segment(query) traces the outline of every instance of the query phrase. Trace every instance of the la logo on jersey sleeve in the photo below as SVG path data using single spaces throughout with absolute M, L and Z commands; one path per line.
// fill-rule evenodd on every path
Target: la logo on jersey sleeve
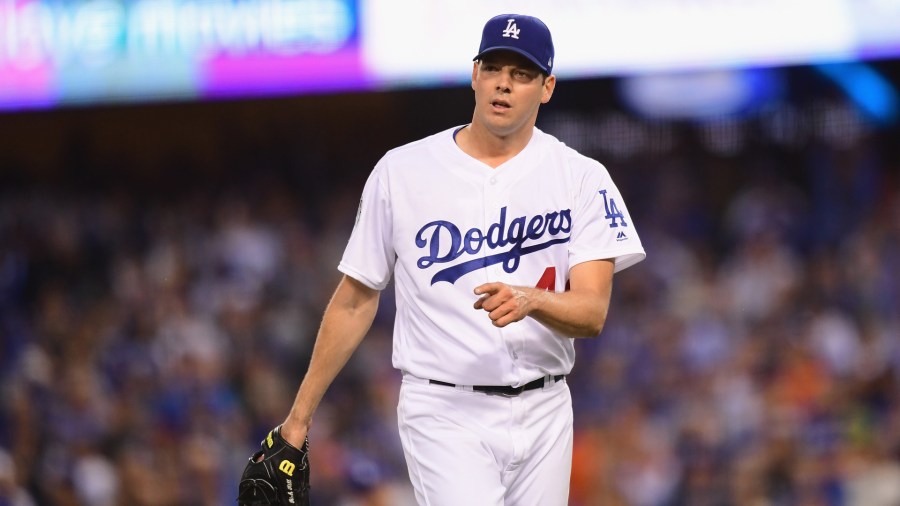
M 609 228 L 628 227 L 628 224 L 625 220 L 624 213 L 619 210 L 616 204 L 615 199 L 607 194 L 607 189 L 599 190 L 599 194 L 603 197 L 605 210 L 605 219 L 609 220 Z M 620 240 L 626 238 L 624 232 L 620 232 L 617 238 Z

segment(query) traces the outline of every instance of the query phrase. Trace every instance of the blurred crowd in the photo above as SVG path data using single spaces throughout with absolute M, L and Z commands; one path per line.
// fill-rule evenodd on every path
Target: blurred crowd
M 623 192 L 649 258 L 616 276 L 610 316 L 600 337 L 577 342 L 578 360 L 568 382 L 573 393 L 576 425 L 571 505 L 696 506 L 900 506 L 900 166 L 882 154 L 891 137 L 864 133 L 844 142 L 810 141 L 787 147 L 759 141 L 725 153 L 680 136 L 666 156 L 597 157 L 606 164 Z M 283 420 L 308 362 L 319 319 L 339 277 L 336 267 L 351 228 L 367 166 L 352 185 L 328 181 L 327 171 L 315 172 L 317 199 L 303 183 L 274 176 L 179 189 L 166 196 L 127 186 L 91 191 L 60 186 L 18 185 L 0 193 L 0 506 L 215 506 L 233 504 L 240 470 L 267 431 Z M 311 432 L 313 505 L 404 506 L 413 503 L 394 418 L 399 375 L 390 365 L 393 286 L 385 290 L 374 327 L 321 403 Z M 561 121 L 545 127 L 566 140 Z

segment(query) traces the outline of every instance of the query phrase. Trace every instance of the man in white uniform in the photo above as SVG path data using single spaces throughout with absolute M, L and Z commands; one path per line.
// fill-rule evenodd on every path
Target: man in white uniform
M 540 105 L 549 102 L 557 79 L 552 73 L 554 51 L 549 29 L 535 17 L 510 14 L 489 19 L 471 72 L 475 101 L 473 121 L 387 152 L 374 169 L 365 185 L 356 224 L 338 269 L 344 274 L 325 312 L 309 368 L 280 432 L 294 446 L 301 447 L 321 397 L 368 331 L 375 314 L 380 292 L 394 275 L 397 305 L 393 346 L 393 365 L 404 373 L 398 409 L 400 434 L 418 503 L 433 506 L 567 505 L 572 452 L 573 417 L 570 393 L 565 378 L 575 364 L 573 338 L 597 336 L 605 323 L 614 273 L 642 260 L 646 254 L 620 194 L 605 168 L 534 127 Z

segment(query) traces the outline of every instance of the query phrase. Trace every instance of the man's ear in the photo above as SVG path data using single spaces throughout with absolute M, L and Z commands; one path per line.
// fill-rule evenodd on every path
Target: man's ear
M 477 60 L 473 62 L 472 79 L 471 85 L 474 91 L 476 76 L 477 78 L 478 67 L 480 63 L 481 62 Z
M 541 101 L 542 104 L 545 104 L 549 102 L 555 89 L 556 79 L 555 75 L 551 75 L 546 77 L 543 84 L 543 95 Z

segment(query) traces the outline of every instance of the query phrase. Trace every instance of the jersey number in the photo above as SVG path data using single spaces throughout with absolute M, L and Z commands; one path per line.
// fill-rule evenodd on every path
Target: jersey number
M 547 291 L 555 291 L 556 271 L 555 267 L 551 266 L 546 268 L 535 286 L 537 288 Z M 570 288 L 570 284 L 567 279 L 565 289 L 567 292 Z

